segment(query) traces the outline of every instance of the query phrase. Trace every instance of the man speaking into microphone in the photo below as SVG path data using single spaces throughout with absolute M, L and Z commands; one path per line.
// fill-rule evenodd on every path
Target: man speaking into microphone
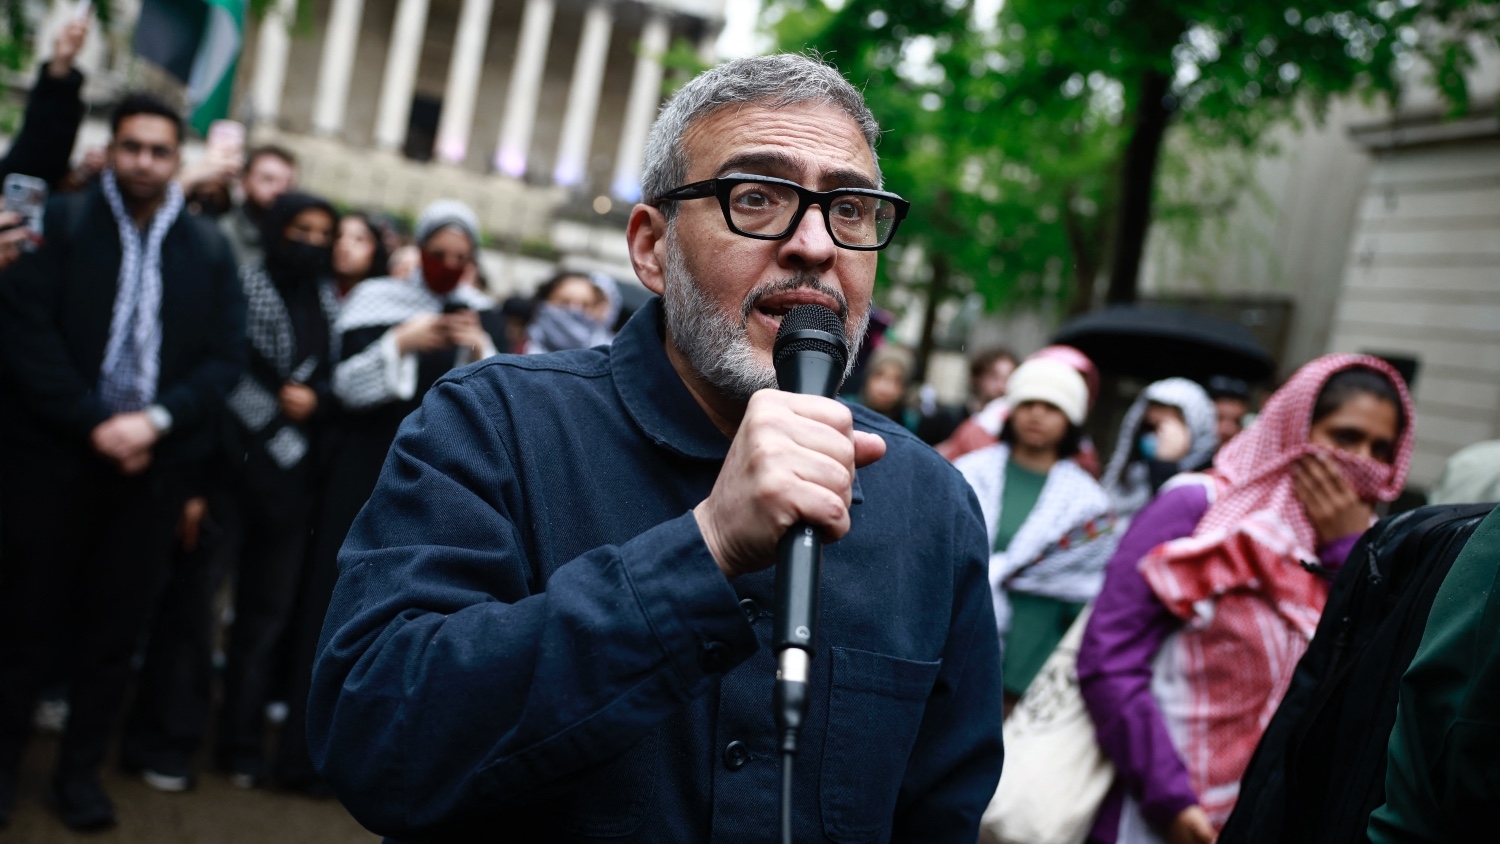
M 778 542 L 795 525 L 809 525 L 825 543 L 790 807 L 794 840 L 971 842 L 1000 773 L 1001 680 L 981 515 L 967 483 L 937 454 L 884 418 L 825 397 L 778 391 L 772 353 L 781 318 L 796 306 L 821 305 L 836 314 L 848 349 L 857 348 L 866 327 L 878 258 L 907 210 L 899 196 L 883 191 L 874 146 L 879 130 L 858 92 L 832 68 L 800 55 L 737 60 L 697 77 L 665 105 L 648 139 L 641 203 L 632 210 L 627 237 L 635 273 L 662 298 L 637 312 L 609 348 L 490 359 L 445 377 L 401 427 L 376 490 L 345 541 L 308 707 L 314 760 L 344 803 L 371 830 L 403 840 L 750 842 L 780 839 L 781 741 L 772 704 L 778 662 L 772 648 Z

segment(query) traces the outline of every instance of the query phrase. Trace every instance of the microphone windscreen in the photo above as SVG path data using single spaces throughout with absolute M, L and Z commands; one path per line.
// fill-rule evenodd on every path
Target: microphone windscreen
M 787 356 L 803 351 L 816 351 L 831 355 L 838 361 L 837 369 L 842 370 L 847 361 L 847 348 L 843 323 L 831 309 L 818 304 L 805 304 L 793 308 L 782 318 L 773 352 L 773 363 L 780 364 Z

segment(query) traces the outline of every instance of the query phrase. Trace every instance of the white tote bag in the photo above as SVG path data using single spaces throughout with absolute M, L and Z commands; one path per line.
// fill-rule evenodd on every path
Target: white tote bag
M 1090 612 L 1086 608 L 1072 625 L 1003 726 L 1005 761 L 997 790 L 982 818 L 980 841 L 984 844 L 1081 844 L 1086 840 L 1100 805 L 1113 783 L 1114 769 L 1096 742 L 1094 725 L 1081 697 L 1076 670 L 1077 653 Z

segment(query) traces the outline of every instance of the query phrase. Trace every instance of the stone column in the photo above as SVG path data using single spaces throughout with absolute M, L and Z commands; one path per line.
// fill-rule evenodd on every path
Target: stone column
M 527 0 L 523 15 L 520 35 L 509 82 L 499 141 L 494 164 L 499 172 L 517 178 L 525 174 L 540 95 L 544 67 L 555 10 L 555 0 Z
M 440 160 L 455 163 L 464 162 L 467 153 L 491 16 L 492 0 L 464 0 L 459 20 L 445 91 L 435 150 Z
M 662 66 L 659 60 L 669 47 L 670 25 L 666 16 L 659 9 L 650 9 L 641 35 L 610 189 L 617 198 L 632 202 L 640 200 L 640 179 L 642 160 L 648 133 L 658 110 L 661 96 Z
M 289 25 L 296 15 L 296 0 L 278 0 L 266 12 L 260 25 L 251 93 L 252 115 L 257 122 L 274 123 L 278 117 L 285 82 L 286 70 L 290 47 Z
M 586 10 L 580 43 L 574 67 L 554 172 L 554 180 L 560 185 L 572 187 L 580 185 L 585 181 L 604 70 L 606 66 L 613 19 L 613 12 L 607 0 L 597 0 Z
M 428 0 L 400 0 L 392 30 L 390 47 L 386 60 L 375 132 L 375 143 L 378 148 L 386 150 L 399 150 L 405 141 L 418 66 L 420 59 L 428 9 Z
M 358 37 L 362 20 L 364 0 L 333 0 L 321 55 L 313 115 L 313 124 L 316 134 L 335 135 L 343 130 Z

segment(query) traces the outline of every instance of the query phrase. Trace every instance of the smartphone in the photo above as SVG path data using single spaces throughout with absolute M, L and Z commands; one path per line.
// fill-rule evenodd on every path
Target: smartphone
M 44 213 L 48 195 L 48 187 L 44 181 L 36 177 L 18 173 L 12 173 L 6 176 L 3 185 L 3 204 L 5 210 L 16 212 L 23 218 L 20 225 L 30 229 L 39 236 L 42 234 Z M 33 242 L 27 241 L 21 247 L 28 251 L 34 248 Z
M 221 119 L 210 123 L 206 137 L 206 146 L 209 154 L 218 153 L 224 160 L 237 159 L 243 156 L 245 142 L 247 135 L 245 125 L 237 121 Z
M 457 300 L 449 300 L 444 302 L 442 309 L 442 314 L 448 314 L 459 313 L 473 310 L 471 307 Z

